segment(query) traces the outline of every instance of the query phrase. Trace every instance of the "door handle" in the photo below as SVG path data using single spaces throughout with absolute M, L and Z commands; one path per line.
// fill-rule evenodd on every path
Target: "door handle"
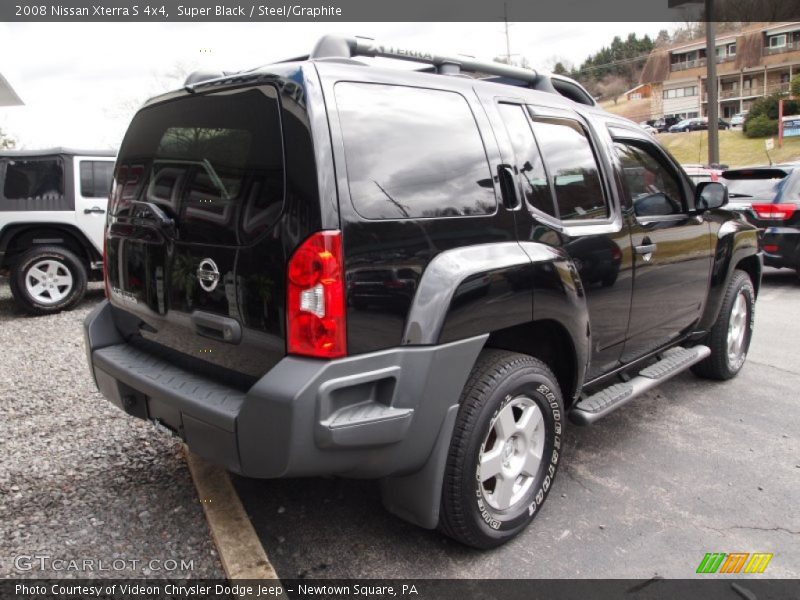
M 91 208 L 85 208 L 83 212 L 85 213 L 83 214 L 104 214 L 105 210 L 97 206 L 95 206 Z
M 652 259 L 653 253 L 657 250 L 657 246 L 654 242 L 641 245 L 635 246 L 635 250 L 636 254 L 641 256 L 644 262 L 648 262 Z
M 497 168 L 499 183 L 504 204 L 508 210 L 516 210 L 521 207 L 521 203 L 515 174 L 513 168 L 507 164 L 500 164 Z
M 241 343 L 242 335 L 241 325 L 234 319 L 202 311 L 194 311 L 189 318 L 194 326 L 196 332 L 200 335 L 233 344 Z

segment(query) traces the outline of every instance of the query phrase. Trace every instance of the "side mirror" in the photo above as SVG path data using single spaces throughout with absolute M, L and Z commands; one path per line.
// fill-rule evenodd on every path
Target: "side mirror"
M 726 186 L 717 182 L 702 182 L 697 185 L 696 190 L 695 206 L 698 211 L 705 211 L 720 208 L 728 204 L 728 191 Z

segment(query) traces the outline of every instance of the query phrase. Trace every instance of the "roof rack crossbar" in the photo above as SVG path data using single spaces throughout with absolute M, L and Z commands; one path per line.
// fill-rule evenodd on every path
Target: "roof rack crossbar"
M 542 82 L 546 77 L 533 70 L 498 63 L 478 61 L 468 56 L 459 56 L 453 57 L 433 54 L 429 52 L 381 44 L 370 38 L 326 35 L 319 40 L 308 58 L 351 58 L 357 56 L 390 58 L 434 65 L 438 73 L 452 75 L 465 71 L 510 78 L 527 82 L 533 87 Z

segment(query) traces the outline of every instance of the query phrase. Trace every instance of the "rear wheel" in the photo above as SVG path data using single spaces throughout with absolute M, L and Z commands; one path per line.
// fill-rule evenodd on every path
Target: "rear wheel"
M 519 534 L 535 517 L 551 488 L 560 458 L 563 406 L 560 390 L 554 375 L 544 363 L 527 355 L 497 350 L 485 350 L 480 356 L 462 394 L 461 404 L 448 456 L 442 495 L 439 527 L 447 535 L 467 545 L 483 549 L 499 546 Z
M 738 374 L 745 362 L 752 335 L 755 303 L 755 293 L 751 280 L 745 272 L 736 270 L 730 281 L 718 317 L 705 342 L 711 349 L 711 355 L 691 368 L 697 376 L 726 381 Z
M 72 308 L 84 297 L 87 283 L 87 275 L 85 265 L 75 254 L 61 247 L 45 246 L 32 248 L 21 255 L 15 264 L 10 275 L 10 287 L 15 301 L 22 309 L 31 314 L 49 314 Z

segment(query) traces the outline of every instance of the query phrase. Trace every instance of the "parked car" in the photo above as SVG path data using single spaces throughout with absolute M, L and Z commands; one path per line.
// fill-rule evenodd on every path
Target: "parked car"
M 697 118 L 686 119 L 670 127 L 668 131 L 672 133 L 683 132 L 708 130 L 708 121 L 707 117 L 699 117 Z M 729 129 L 730 125 L 720 118 L 719 123 L 719 129 L 724 130 Z
M 642 127 L 646 132 L 647 132 L 652 135 L 659 133 L 658 129 L 648 124 L 642 125 Z
M 650 121 L 649 124 L 655 128 L 660 133 L 668 132 L 669 128 L 679 122 L 681 119 L 671 116 L 670 116 Z
M 758 228 L 760 245 L 763 252 L 765 264 L 774 267 L 795 269 L 800 277 L 800 165 L 794 164 L 779 165 L 729 170 L 723 172 L 721 181 L 728 187 L 730 199 L 729 208 L 741 214 L 749 222 Z
M 8 275 L 13 298 L 21 309 L 33 314 L 46 314 L 72 308 L 83 298 L 88 280 L 100 280 L 102 276 L 103 231 L 114 162 L 114 153 L 106 151 L 85 151 L 57 148 L 43 151 L 0 151 L 0 270 Z
M 511 66 L 427 55 L 434 73 L 366 66 L 349 59 L 361 55 L 420 60 L 425 54 L 376 44 L 371 40 L 324 37 L 307 59 L 280 63 L 207 81 L 190 78 L 182 89 L 149 101 L 134 117 L 119 153 L 105 244 L 107 298 L 84 322 L 88 360 L 98 388 L 112 403 L 136 418 L 153 420 L 185 441 L 193 452 L 246 476 L 265 478 L 329 475 L 379 479 L 384 505 L 396 515 L 480 549 L 498 546 L 521 532 L 541 510 L 562 461 L 566 418 L 585 426 L 624 406 L 635 397 L 690 367 L 700 376 L 726 380 L 739 373 L 747 354 L 761 269 L 754 228 L 724 209 L 728 191 L 719 183 L 692 184 L 672 157 L 634 123 L 601 110 L 578 83 Z M 457 67 L 489 78 L 451 77 Z M 388 289 L 402 301 L 384 303 Z M 356 284 L 379 278 L 378 288 Z
M 730 127 L 742 127 L 747 117 L 749 110 L 745 110 L 735 114 L 730 121 Z

